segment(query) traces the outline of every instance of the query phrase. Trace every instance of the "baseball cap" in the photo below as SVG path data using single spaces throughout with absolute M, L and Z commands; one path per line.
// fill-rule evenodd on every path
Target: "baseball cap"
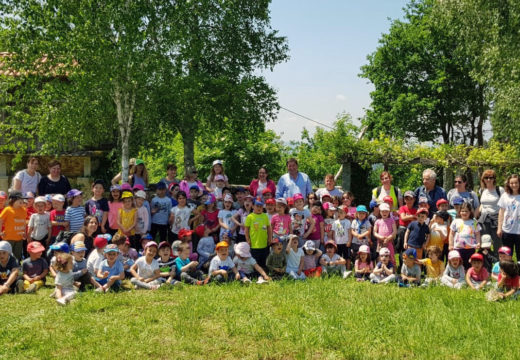
M 204 225 L 200 225 L 195 228 L 195 232 L 200 238 L 204 236 L 205 228 L 205 226 Z
M 44 196 L 40 196 L 36 197 L 34 202 L 35 204 L 38 203 L 45 203 L 47 202 Z
M 121 185 L 120 190 L 123 191 L 132 191 L 132 188 L 130 184 L 126 183 L 125 183 Z
M 356 208 L 356 212 L 363 212 L 368 213 L 368 211 L 365 205 L 358 205 Z
M 369 207 L 371 210 L 374 209 L 374 208 L 379 206 L 379 204 L 377 200 L 371 200 L 369 204 Z
M 359 248 L 358 252 L 363 253 L 370 254 L 370 249 L 368 245 L 361 245 Z
M 209 195 L 205 203 L 205 205 L 209 205 L 210 204 L 215 203 L 216 199 L 214 194 L 209 194 Z
M 224 202 L 233 202 L 233 198 L 231 194 L 226 194 L 224 197 Z
M 456 250 L 451 250 L 448 254 L 448 260 L 451 260 L 457 258 L 461 258 L 461 257 L 460 253 Z
M 241 192 L 242 193 L 246 192 L 245 191 L 245 188 L 241 186 L 239 186 L 238 188 L 237 186 L 235 193 Z
M 218 164 L 218 165 L 222 165 L 224 163 L 222 162 L 224 161 L 220 160 L 216 159 L 218 160 L 214 160 L 212 164 L 212 166 L 214 166 Z
M 123 191 L 122 196 L 121 194 L 121 199 L 130 198 L 134 197 L 133 196 L 133 193 L 130 191 Z
M 487 249 L 491 248 L 492 243 L 492 239 L 490 235 L 488 234 L 483 234 L 481 238 L 481 248 L 487 248 Z
M 9 253 L 10 254 L 12 254 L 12 247 L 10 243 L 4 240 L 0 241 L 0 251 L 5 251 Z
M 70 250 L 69 245 L 63 242 L 59 242 L 50 246 L 50 250 L 57 251 L 66 252 L 64 253 L 69 253 Z
M 254 205 L 263 206 L 264 204 L 264 202 L 260 199 L 262 198 L 256 198 L 253 203 Z
M 393 205 L 393 201 L 394 202 L 392 197 L 390 196 L 386 196 L 383 198 L 383 202 L 386 203 Z
M 153 240 L 153 237 L 148 233 L 146 233 L 146 234 L 142 236 L 141 240 Z
M 108 245 L 108 241 L 105 237 L 101 236 L 98 235 L 94 240 L 94 246 L 97 248 L 102 248 Z
M 225 179 L 223 175 L 219 174 L 215 176 L 214 180 L 217 181 L 225 181 Z
M 277 202 L 272 198 L 268 199 L 265 201 L 265 204 L 274 204 Z
M 272 191 L 268 188 L 264 188 L 262 191 L 262 195 L 269 193 L 272 194 Z
M 510 248 L 506 246 L 503 246 L 499 248 L 498 252 L 499 254 L 503 254 L 511 256 L 512 254 L 512 252 Z
M 419 208 L 421 209 L 418 209 L 416 213 L 417 215 L 422 214 L 427 214 L 428 216 L 429 212 L 428 210 L 424 208 Z
M 83 193 L 79 190 L 77 189 L 73 189 L 66 193 L 67 198 L 72 198 L 80 195 Z
M 133 191 L 138 190 L 144 191 L 144 186 L 141 184 L 135 184 L 133 187 Z
M 50 194 L 48 194 L 44 196 L 47 202 L 52 202 L 53 198 L 54 197 Z
M 453 205 L 462 205 L 464 203 L 464 199 L 463 198 L 459 196 L 455 196 L 452 200 Z
M 52 200 L 61 202 L 65 202 L 65 197 L 61 194 L 54 194 L 56 195 L 52 196 Z
M 146 199 L 146 194 L 143 190 L 139 190 L 135 193 L 135 197 L 139 198 Z
M 116 184 L 117 185 L 113 185 L 110 187 L 110 191 L 112 191 L 116 190 L 121 191 L 121 186 Z
M 87 249 L 84 243 L 85 242 L 80 241 L 76 241 L 71 247 L 71 251 L 77 252 L 82 251 L 87 251 Z
M 417 258 L 417 254 L 416 249 L 412 248 L 408 248 L 404 253 L 405 256 L 406 254 L 406 257 L 411 259 L 415 259 Z
M 188 229 L 181 229 L 178 233 L 178 237 L 179 239 L 183 239 L 184 237 L 191 236 L 193 233 L 193 231 Z
M 285 205 L 287 205 L 287 200 L 283 198 L 277 198 L 276 201 L 277 203 L 281 203 Z
M 157 248 L 158 248 L 158 244 L 154 241 L 149 241 L 144 247 L 144 249 L 146 249 L 153 246 Z
M 288 197 L 286 200 L 288 205 L 294 205 L 294 198 L 292 197 Z
M 445 204 L 449 204 L 449 203 L 446 199 L 440 198 L 442 199 L 437 200 L 436 205 L 436 206 L 438 209 L 440 205 Z
M 117 245 L 113 244 L 108 244 L 104 250 L 105 255 L 107 253 L 114 252 L 119 253 L 119 249 L 118 249 Z
M 144 164 L 144 161 L 141 159 L 136 159 L 135 164 L 135 165 L 139 165 Z
M 415 193 L 412 191 L 409 190 L 405 192 L 404 195 L 405 199 L 407 197 L 415 198 Z
M 199 188 L 198 185 L 192 185 L 190 188 L 190 190 L 197 190 L 198 192 Z
M 428 198 L 424 196 L 420 196 L 418 200 L 418 204 L 424 203 L 428 203 Z
M 161 181 L 157 183 L 156 186 L 156 190 L 165 190 L 167 187 L 165 183 Z
M 220 241 L 220 242 L 216 244 L 216 248 L 214 249 L 218 250 L 220 248 L 228 248 L 229 246 L 229 244 L 225 241 Z
M 172 253 L 174 256 L 178 256 L 179 252 L 178 250 L 179 246 L 183 243 L 181 242 L 183 241 L 177 240 L 173 242 L 171 247 L 172 251 Z
M 27 252 L 30 253 L 41 253 L 45 251 L 45 247 L 39 242 L 37 241 L 33 241 L 27 245 Z
M 31 199 L 35 198 L 35 194 L 34 193 L 29 191 L 30 192 L 27 192 L 23 193 L 24 198 L 29 199 Z
M 470 258 L 470 262 L 473 261 L 479 261 L 483 262 L 484 258 L 483 260 L 483 255 L 478 253 L 473 253 L 475 254 L 472 254 Z
M 0 191 L 0 198 L 5 199 L 7 198 L 7 195 L 5 191 Z
M 312 240 L 307 240 L 304 245 L 303 247 L 306 251 L 310 250 L 314 251 L 316 250 L 314 241 Z
M 278 244 L 280 244 L 281 243 L 279 239 L 277 237 L 273 237 L 271 244 L 271 246 Z
M 243 257 L 247 258 L 251 257 L 250 247 L 248 243 L 246 242 L 240 242 L 234 246 L 234 250 L 237 255 Z
M 330 240 L 326 242 L 324 246 L 325 248 L 330 247 L 334 247 L 337 251 L 337 246 L 335 242 L 331 240 Z
M 379 254 L 382 255 L 389 255 L 391 254 L 389 249 L 385 247 L 384 247 L 380 249 Z
M 304 199 L 303 195 L 300 193 L 298 193 L 294 195 L 293 198 L 294 201 L 301 199 Z
M 160 244 L 159 242 L 158 249 L 160 249 L 164 247 L 170 248 L 170 246 L 168 242 L 166 241 L 162 241 Z
M 385 202 L 381 204 L 380 205 L 379 207 L 380 211 L 390 211 L 390 205 L 388 203 Z

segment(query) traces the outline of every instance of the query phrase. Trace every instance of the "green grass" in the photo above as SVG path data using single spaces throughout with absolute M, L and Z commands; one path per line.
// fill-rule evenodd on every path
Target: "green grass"
M 185 286 L 181 288 L 102 294 L 90 292 L 81 294 L 68 306 L 60 307 L 49 296 L 51 288 L 41 289 L 38 294 L 0 296 L 2 308 L 0 338 L 0 358 L 12 359 L 21 358 L 89 358 L 167 359 L 176 358 L 199 359 L 351 359 L 383 358 L 396 359 L 457 359 L 520 358 L 517 341 L 520 337 L 520 303 L 516 301 L 492 303 L 486 301 L 483 293 L 466 290 L 457 291 L 441 287 L 408 289 L 332 278 L 326 280 L 314 279 L 303 282 L 284 281 L 247 287 L 236 284 L 203 287 Z

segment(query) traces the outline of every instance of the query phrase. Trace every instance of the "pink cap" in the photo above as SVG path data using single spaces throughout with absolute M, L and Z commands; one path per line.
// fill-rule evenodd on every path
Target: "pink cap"
M 301 199 L 304 199 L 303 195 L 300 193 L 298 193 L 294 195 L 293 198 L 294 201 Z

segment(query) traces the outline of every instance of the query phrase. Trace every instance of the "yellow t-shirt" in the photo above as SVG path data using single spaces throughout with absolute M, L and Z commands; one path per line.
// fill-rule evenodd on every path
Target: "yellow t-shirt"
M 443 275 L 444 269 L 444 268 L 443 264 L 441 260 L 439 260 L 435 263 L 432 262 L 430 258 L 426 258 L 426 259 L 419 260 L 422 264 L 426 266 L 426 269 L 427 277 L 434 278 L 439 278 Z
M 131 210 L 126 210 L 122 208 L 121 207 L 118 211 L 119 214 L 121 219 L 121 224 L 122 224 L 124 228 L 128 228 L 133 225 L 134 225 L 135 215 L 135 214 L 137 210 L 136 208 L 132 208 Z M 135 235 L 135 227 L 131 230 L 130 235 Z M 118 231 L 119 234 L 123 234 L 123 233 L 120 228 Z
M 26 222 L 27 212 L 26 208 L 22 207 L 15 209 L 10 206 L 6 206 L 0 214 L 0 218 L 3 222 L 4 233 L 3 240 L 19 241 L 23 240 L 24 234 L 26 227 Z

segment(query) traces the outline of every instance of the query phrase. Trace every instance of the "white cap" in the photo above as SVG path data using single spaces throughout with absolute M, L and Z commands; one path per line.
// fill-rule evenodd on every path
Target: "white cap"
M 455 258 L 461 258 L 461 257 L 460 253 L 456 250 L 451 250 L 448 254 L 448 260 L 451 260 Z
M 35 205 L 37 203 L 46 203 L 46 201 L 45 197 L 41 196 L 38 196 L 34 201 Z
M 381 203 L 379 206 L 379 210 L 382 211 L 390 211 L 390 207 L 388 203 Z
M 63 202 L 65 202 L 65 198 L 64 195 L 60 194 L 55 194 L 52 198 L 52 200 Z
M 223 164 L 222 160 L 220 160 L 216 159 L 218 160 L 214 160 L 212 164 L 212 166 L 214 166 L 218 164 L 221 165 Z
M 391 254 L 389 249 L 385 247 L 384 247 L 380 249 L 379 254 L 382 255 L 389 255 Z
M 10 243 L 6 241 L 0 241 L 0 251 L 5 251 L 9 253 L 11 256 L 12 252 L 12 247 Z
M 142 198 L 142 199 L 146 199 L 146 194 L 143 190 L 139 190 L 135 193 L 135 197 Z

